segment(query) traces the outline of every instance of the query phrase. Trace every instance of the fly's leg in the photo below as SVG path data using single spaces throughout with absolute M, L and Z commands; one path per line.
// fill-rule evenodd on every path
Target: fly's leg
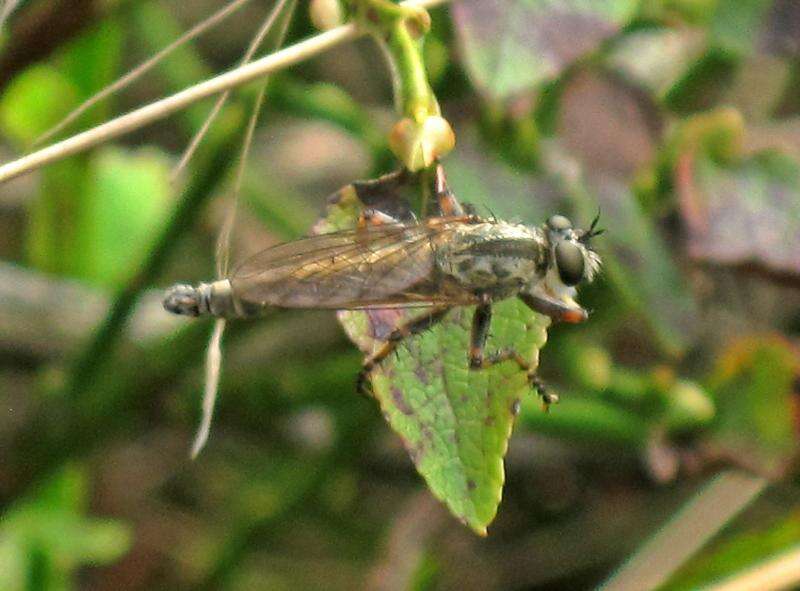
M 478 305 L 473 317 L 469 356 L 470 369 L 485 369 L 506 361 L 514 361 L 525 374 L 529 385 L 535 390 L 542 401 L 543 406 L 546 412 L 550 405 L 558 401 L 557 395 L 548 392 L 546 387 L 528 361 L 513 349 L 506 349 L 488 357 L 484 357 L 484 350 L 490 327 L 492 313 L 490 301 L 484 300 L 484 302 Z
M 449 187 L 442 164 L 437 164 L 435 172 L 434 188 L 435 194 L 441 215 L 447 217 L 460 217 L 465 215 L 464 209 L 455 196 Z
M 389 335 L 379 350 L 366 358 L 358 375 L 356 388 L 359 393 L 369 395 L 367 384 L 370 373 L 376 367 L 387 357 L 396 350 L 398 346 L 404 339 L 423 332 L 427 330 L 443 319 L 450 310 L 450 307 L 434 307 L 424 315 L 409 321 L 394 329 Z
M 543 408 L 547 413 L 551 404 L 557 403 L 559 399 L 557 395 L 549 392 L 545 384 L 538 376 L 535 369 L 531 367 L 530 363 L 525 359 L 516 351 L 512 349 L 505 349 L 486 358 L 480 368 L 488 368 L 500 363 L 511 361 L 515 362 L 521 370 L 525 372 L 528 383 L 531 388 L 535 390 L 542 403 Z
M 395 218 L 376 209 L 369 208 L 364 210 L 360 213 L 357 225 L 357 229 L 363 229 L 369 226 L 377 226 L 391 224 L 399 224 L 400 222 Z
M 488 336 L 491 323 L 492 313 L 491 303 L 485 297 L 483 302 L 477 306 L 473 318 L 471 330 L 469 356 L 469 364 L 471 369 L 479 369 L 484 367 L 484 349 Z

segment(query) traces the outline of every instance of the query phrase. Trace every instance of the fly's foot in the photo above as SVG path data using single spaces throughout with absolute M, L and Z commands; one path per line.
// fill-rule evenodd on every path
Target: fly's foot
M 528 381 L 531 387 L 535 390 L 541 401 L 543 412 L 549 412 L 550 405 L 559 403 L 559 399 L 558 395 L 550 392 L 545 384 L 538 376 L 535 372 L 528 375 Z
M 470 351 L 469 356 L 469 370 L 475 370 L 484 369 L 486 366 L 486 362 L 482 351 Z
M 525 374 L 530 387 L 535 390 L 541 401 L 544 412 L 548 412 L 550 405 L 558 403 L 559 399 L 558 395 L 550 392 L 545 384 L 538 376 L 535 369 L 531 368 L 530 363 L 517 352 L 513 349 L 504 349 L 484 359 L 482 351 L 470 351 L 469 364 L 470 369 L 474 370 L 490 368 L 496 364 L 508 361 L 514 361 Z

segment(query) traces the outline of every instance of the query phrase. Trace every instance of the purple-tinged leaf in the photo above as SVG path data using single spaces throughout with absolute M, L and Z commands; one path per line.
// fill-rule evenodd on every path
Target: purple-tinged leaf
M 583 0 L 461 0 L 453 5 L 453 15 L 463 51 L 467 71 L 475 84 L 490 97 L 503 98 L 528 89 L 547 79 L 556 77 L 578 59 L 597 49 L 599 45 L 617 33 L 635 15 L 639 4 L 638 0 L 598 0 L 594 2 Z
M 800 56 L 800 3 L 795 0 L 775 0 L 767 15 L 760 42 L 763 50 L 771 54 L 794 58 Z
M 632 85 L 611 74 L 586 69 L 582 69 L 569 79 L 562 96 L 558 129 L 558 134 L 564 146 L 586 169 L 605 175 L 628 179 L 638 170 L 654 160 L 662 125 L 661 115 L 650 96 L 640 88 Z
M 702 30 L 691 28 L 669 29 L 641 29 L 627 34 L 614 45 L 607 60 L 608 65 L 630 82 L 640 85 L 662 99 L 701 56 L 708 46 Z
M 729 265 L 750 265 L 782 275 L 789 274 L 797 276 L 800 270 L 800 161 L 785 154 L 774 151 L 758 154 L 730 167 L 724 167 L 701 155 L 685 154 L 679 160 L 676 172 L 676 183 L 679 193 L 681 212 L 686 226 L 689 254 L 695 259 Z

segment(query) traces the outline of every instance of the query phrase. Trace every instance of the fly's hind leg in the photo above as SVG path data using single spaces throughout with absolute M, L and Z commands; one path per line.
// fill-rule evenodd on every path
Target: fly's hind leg
M 434 190 L 441 215 L 447 217 L 460 217 L 465 216 L 465 211 L 449 187 L 442 164 L 437 164 L 435 171 Z
M 390 333 L 380 349 L 366 358 L 358 375 L 356 388 L 358 393 L 370 395 L 367 384 L 371 371 L 393 352 L 404 339 L 423 332 L 442 320 L 451 308 L 447 307 L 433 307 L 428 312 L 397 327 Z
M 376 226 L 396 224 L 400 223 L 397 219 L 376 209 L 370 208 L 366 208 L 360 214 L 357 223 L 357 229 L 363 229 L 369 226 Z
M 514 361 L 526 375 L 529 385 L 535 390 L 542 401 L 544 409 L 548 410 L 551 404 L 558 402 L 558 396 L 548 392 L 546 387 L 540 379 L 531 364 L 516 351 L 512 349 L 506 349 L 487 357 L 483 354 L 490 327 L 492 314 L 491 303 L 485 299 L 484 302 L 478 305 L 473 316 L 469 356 L 470 369 L 485 369 L 506 361 Z

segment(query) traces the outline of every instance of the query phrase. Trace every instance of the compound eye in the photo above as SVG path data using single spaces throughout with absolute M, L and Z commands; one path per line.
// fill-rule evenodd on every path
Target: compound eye
M 552 215 L 547 221 L 547 225 L 550 230 L 557 231 L 562 231 L 572 229 L 572 224 L 570 220 L 564 216 L 560 215 Z
M 574 286 L 582 281 L 584 274 L 584 257 L 582 251 L 576 244 L 566 241 L 562 241 L 557 244 L 555 248 L 555 253 L 556 265 L 562 282 L 568 286 Z

